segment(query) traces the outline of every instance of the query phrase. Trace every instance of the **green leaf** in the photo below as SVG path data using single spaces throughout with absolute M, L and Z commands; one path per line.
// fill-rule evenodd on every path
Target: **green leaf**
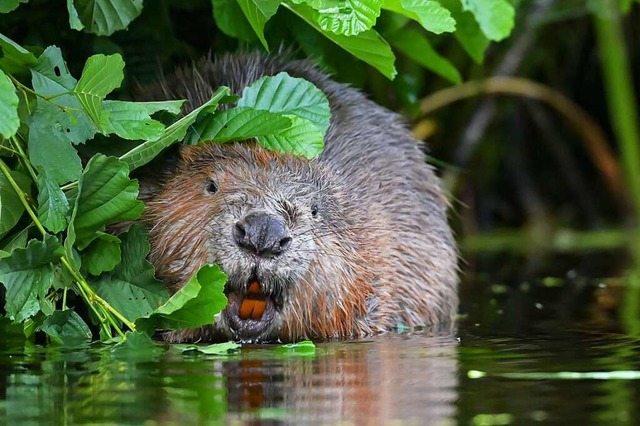
M 323 31 L 314 19 L 314 10 L 303 4 L 297 5 L 284 3 L 284 5 L 290 9 L 297 15 L 314 28 L 319 31 L 330 40 L 359 59 L 367 63 L 375 68 L 388 78 L 393 79 L 397 73 L 394 64 L 395 58 L 387 42 L 375 31 L 371 29 L 360 33 L 356 36 L 347 36 Z
M 60 136 L 72 143 L 81 143 L 93 137 L 97 129 L 76 97 L 71 93 L 76 85 L 76 81 L 69 72 L 59 49 L 54 46 L 50 46 L 43 52 L 35 66 L 31 69 L 33 89 L 41 95 L 51 97 L 52 101 L 46 101 L 41 98 L 37 99 L 37 108 L 47 110 L 47 117 L 44 118 L 46 122 L 39 125 L 45 128 L 49 127 L 58 133 L 63 132 Z
M 221 31 L 230 36 L 249 42 L 256 40 L 256 34 L 248 21 L 239 5 L 237 0 L 212 0 L 213 15 L 217 26 Z
M 316 347 L 313 341 L 305 340 L 300 342 L 281 345 L 275 348 L 275 351 L 282 355 L 289 356 L 315 356 L 316 352 Z
M 42 331 L 48 335 L 52 342 L 63 345 L 77 345 L 81 343 L 86 343 L 90 342 L 92 338 L 92 334 L 88 326 L 82 318 L 74 310 L 65 310 L 61 311 L 56 311 L 50 316 L 46 318 L 42 326 Z
M 194 351 L 208 355 L 226 355 L 230 352 L 236 351 L 242 346 L 238 343 L 234 342 L 226 342 L 220 343 L 207 345 L 185 344 L 177 344 L 171 345 L 171 350 L 176 350 L 182 352 L 190 352 Z
M 159 139 L 165 130 L 165 126 L 160 122 L 151 118 L 151 114 L 161 111 L 166 111 L 172 114 L 178 114 L 184 101 L 179 99 L 178 101 L 148 102 L 104 101 L 102 104 L 103 113 L 101 119 L 101 126 L 105 134 L 109 134 L 114 133 L 125 139 L 132 140 L 146 140 L 151 141 Z
M 8 317 L 16 322 L 21 322 L 34 315 L 40 310 L 39 299 L 43 299 L 53 284 L 54 271 L 51 263 L 61 257 L 64 251 L 57 238 L 47 235 L 42 242 L 35 240 L 30 241 L 26 248 L 17 248 L 12 251 L 10 256 L 0 259 L 0 281 L 4 284 L 6 291 L 5 297 L 6 301 L 5 309 Z
M 246 18 L 261 42 L 267 51 L 270 49 L 264 35 L 264 26 L 268 21 L 276 12 L 280 3 L 280 0 L 238 0 L 238 4 Z
M 290 119 L 281 115 L 267 111 L 259 111 L 251 108 L 243 107 L 239 107 L 221 111 L 213 115 L 207 115 L 200 120 L 190 129 L 189 133 L 185 139 L 185 144 L 196 144 L 209 141 L 221 142 L 238 141 L 254 138 L 258 136 L 269 135 L 277 133 L 290 127 L 292 123 Z
M 230 91 L 228 87 L 222 86 L 215 91 L 210 100 L 187 115 L 166 128 L 164 133 L 158 140 L 144 142 L 119 158 L 128 165 L 131 171 L 132 170 L 147 163 L 157 156 L 163 150 L 184 137 L 188 129 L 194 122 L 200 113 L 204 110 L 211 111 L 216 109 L 220 101 L 229 95 Z
M 44 170 L 37 176 L 38 195 L 37 199 L 38 203 L 38 207 L 37 214 L 40 221 L 47 229 L 53 233 L 58 233 L 66 229 L 68 222 L 67 218 L 70 206 L 65 194 L 57 183 L 47 175 Z
M 175 330 L 191 328 L 209 324 L 213 324 L 215 315 L 220 312 L 227 305 L 227 299 L 223 292 L 226 280 L 226 276 L 217 265 L 205 265 L 179 290 L 162 306 L 157 309 L 147 318 L 141 318 L 136 321 L 136 325 L 144 329 L 152 327 Z
M 104 272 L 112 271 L 121 261 L 121 254 L 120 239 L 113 235 L 104 233 L 100 233 L 98 237 L 83 251 L 82 263 L 89 273 L 97 277 Z
M 380 15 L 382 0 L 342 0 L 338 2 L 320 1 L 322 2 L 312 2 L 311 6 L 315 9 L 314 18 L 322 30 L 326 32 L 331 32 L 340 35 L 351 36 L 359 34 L 370 29 L 374 26 L 379 15 Z
M 100 129 L 101 125 L 102 101 L 108 94 L 120 85 L 124 77 L 124 62 L 119 54 L 109 55 L 109 56 L 98 54 L 90 57 L 86 62 L 80 79 L 74 89 L 74 93 L 93 121 L 96 126 Z
M 20 3 L 27 3 L 28 0 L 0 0 L 0 13 L 7 13 L 17 9 Z
M 122 261 L 112 272 L 103 277 L 92 286 L 98 294 L 128 319 L 134 321 L 143 316 L 147 316 L 160 307 L 169 297 L 168 291 L 164 285 L 154 277 L 154 266 L 146 260 L 150 247 L 143 226 L 135 223 L 122 238 Z
M 436 34 L 440 34 L 446 32 L 454 32 L 456 28 L 456 21 L 451 17 L 451 13 L 437 1 L 429 0 L 384 0 L 383 8 L 393 11 L 409 18 L 421 24 L 427 30 Z
M 4 70 L 7 74 L 14 75 L 28 71 L 28 69 L 37 63 L 37 59 L 33 54 L 2 34 L 0 34 L 0 69 Z
M 110 35 L 116 31 L 124 29 L 141 13 L 143 6 L 143 0 L 73 0 L 79 19 L 82 23 L 87 31 L 99 35 Z
M 454 83 L 459 83 L 463 80 L 456 68 L 446 59 L 440 55 L 433 49 L 428 41 L 421 32 L 413 28 L 406 27 L 388 36 L 389 41 L 395 48 L 415 61 L 419 64 Z
M 142 212 L 143 205 L 137 198 L 139 186 L 137 181 L 130 179 L 128 165 L 116 158 L 98 154 L 89 161 L 78 183 L 78 194 L 75 204 L 72 220 L 78 248 L 82 249 L 98 236 L 96 233 L 104 230 L 106 225 L 119 221 L 137 219 Z
M 313 84 L 304 79 L 291 77 L 285 71 L 274 76 L 261 78 L 244 89 L 242 96 L 238 103 L 238 107 L 251 107 L 256 109 L 299 116 L 308 120 L 314 124 L 320 132 L 324 135 L 329 126 L 330 116 L 330 109 L 328 100 L 325 94 Z
M 38 99 L 36 108 L 29 120 L 28 154 L 31 162 L 34 167 L 46 173 L 49 178 L 59 184 L 77 180 L 81 174 L 82 170 L 81 161 L 68 136 L 67 128 L 69 130 L 68 116 L 55 106 L 48 102 Z
M 18 106 L 19 100 L 14 85 L 8 76 L 0 69 L 0 118 L 0 135 L 7 139 L 8 139 L 16 134 L 20 124 L 20 121 L 18 115 Z
M 84 29 L 84 25 L 80 19 L 77 11 L 74 4 L 74 0 L 67 0 L 67 9 L 69 16 L 69 24 L 71 28 L 75 30 L 80 31 Z
M 472 12 L 482 31 L 490 40 L 499 41 L 509 36 L 514 25 L 515 10 L 508 0 L 460 0 L 464 10 Z
M 313 159 L 321 153 L 324 147 L 323 135 L 312 122 L 295 115 L 287 115 L 293 124 L 288 128 L 273 135 L 258 136 L 257 139 L 260 145 L 271 150 L 283 153 L 291 153 L 302 156 L 309 159 Z
M 22 202 L 7 178 L 3 173 L 0 173 L 0 238 L 4 237 L 17 223 L 21 217 L 25 209 Z M 25 175 L 16 171 L 11 171 L 11 176 L 22 190 L 26 193 L 30 192 L 31 180 Z
M 491 42 L 483 33 L 479 25 L 472 14 L 463 10 L 459 0 L 439 0 L 440 3 L 449 10 L 456 21 L 456 29 L 454 36 L 467 53 L 477 64 L 482 64 L 485 52 Z

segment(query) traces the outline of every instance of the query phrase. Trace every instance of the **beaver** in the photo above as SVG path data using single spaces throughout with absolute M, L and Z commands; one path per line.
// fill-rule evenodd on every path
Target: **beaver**
M 245 342 L 263 342 L 359 338 L 403 326 L 439 327 L 452 324 L 457 310 L 457 252 L 446 215 L 447 205 L 438 177 L 426 162 L 423 144 L 413 138 L 401 116 L 376 104 L 355 88 L 336 82 L 307 60 L 291 60 L 287 56 L 244 53 L 203 59 L 174 73 L 143 94 L 148 99 L 188 99 L 187 113 L 207 101 L 218 86 L 226 85 L 236 94 L 257 79 L 283 72 L 310 81 L 326 94 L 330 105 L 331 117 L 323 152 L 313 160 L 266 150 L 253 141 L 181 146 L 178 153 L 150 179 L 141 179 L 140 196 L 146 206 L 142 221 L 148 224 L 151 247 L 150 260 L 156 267 L 158 277 L 176 291 L 204 264 L 215 263 L 229 276 L 224 290 L 229 304 L 211 325 L 165 335 L 168 341 L 214 341 L 229 339 Z

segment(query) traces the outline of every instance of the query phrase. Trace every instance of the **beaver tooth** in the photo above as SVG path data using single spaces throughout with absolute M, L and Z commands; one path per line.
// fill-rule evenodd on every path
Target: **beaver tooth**
M 258 281 L 255 281 L 251 283 L 248 289 L 248 293 L 260 293 L 261 287 L 260 289 L 260 285 Z
M 244 299 L 240 307 L 239 312 L 239 316 L 242 320 L 246 320 L 250 317 L 254 320 L 260 320 L 264 313 L 266 306 L 266 301 L 257 299 Z
M 253 309 L 251 313 L 251 318 L 254 320 L 260 320 L 262 317 L 264 313 L 266 306 L 266 301 L 262 300 L 254 300 L 253 307 Z

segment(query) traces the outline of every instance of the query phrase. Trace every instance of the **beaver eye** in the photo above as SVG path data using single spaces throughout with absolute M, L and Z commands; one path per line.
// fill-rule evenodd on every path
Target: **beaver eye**
M 317 204 L 313 204 L 311 208 L 311 213 L 312 217 L 316 218 L 318 214 L 318 206 Z
M 218 191 L 218 187 L 214 181 L 213 180 L 209 180 L 207 184 L 207 185 L 206 189 L 209 194 L 214 194 Z

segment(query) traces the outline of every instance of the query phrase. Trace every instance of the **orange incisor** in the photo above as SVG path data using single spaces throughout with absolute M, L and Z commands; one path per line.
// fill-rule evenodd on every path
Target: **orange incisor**
M 260 285 L 256 280 L 248 287 L 248 293 L 245 297 L 240 307 L 239 316 L 243 321 L 250 318 L 254 320 L 260 320 L 266 307 L 266 302 L 260 292 Z

